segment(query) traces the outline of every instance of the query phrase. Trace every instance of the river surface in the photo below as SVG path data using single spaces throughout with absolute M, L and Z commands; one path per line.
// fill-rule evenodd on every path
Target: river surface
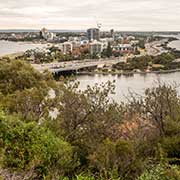
M 178 50 L 180 50 L 180 40 L 175 40 L 177 41 L 173 41 L 168 44 L 169 47 L 174 48 Z
M 2 56 L 15 53 L 21 52 L 25 52 L 27 50 L 33 49 L 46 47 L 46 45 L 44 44 L 33 43 L 29 42 L 30 43 L 26 42 L 15 42 L 0 40 L 0 56 Z
M 116 102 L 126 101 L 129 94 L 129 92 L 134 92 L 140 95 L 142 95 L 143 94 L 145 89 L 148 88 L 155 87 L 160 83 L 164 83 L 168 84 L 179 85 L 180 83 L 180 72 L 176 72 L 172 73 L 158 74 L 153 73 L 147 74 L 135 74 L 131 76 L 127 76 L 121 75 L 122 76 L 114 75 L 97 75 L 97 74 L 92 76 L 88 75 L 77 76 L 77 81 L 81 82 L 79 87 L 81 90 L 85 90 L 89 84 L 89 86 L 94 86 L 96 83 L 101 84 L 99 83 L 104 83 L 108 81 L 112 81 L 115 80 L 115 86 L 116 86 L 115 90 L 115 94 L 111 96 Z M 180 87 L 178 87 L 177 90 L 180 95 Z
M 175 49 L 180 50 L 180 34 L 176 35 L 167 35 L 163 37 L 173 37 L 179 39 L 177 40 L 173 41 L 168 44 L 168 46 Z M 163 35 L 162 34 L 162 36 L 163 36 Z

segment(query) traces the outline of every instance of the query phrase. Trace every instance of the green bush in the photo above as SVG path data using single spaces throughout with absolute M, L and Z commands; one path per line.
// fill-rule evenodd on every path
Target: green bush
M 81 175 L 77 175 L 72 179 L 75 180 L 101 180 L 103 179 L 99 179 L 98 177 L 98 179 L 91 175 L 79 174 Z M 70 180 L 70 178 L 66 177 L 60 177 L 60 179 L 58 180 Z
M 0 126 L 3 130 L 1 133 L 1 139 L 2 143 L 1 148 L 3 148 L 3 165 L 2 163 L 3 168 L 10 168 L 16 171 L 26 171 L 33 170 L 37 174 L 41 174 L 39 175 L 45 176 L 52 173 L 56 176 L 56 174 L 62 175 L 69 171 L 72 166 L 72 150 L 71 146 L 60 138 L 55 137 L 53 133 L 46 129 L 41 127 L 35 123 L 25 123 L 21 121 L 17 120 L 8 120 L 1 116 L 0 119 Z
M 150 170 L 146 170 L 138 179 L 139 180 L 179 180 L 180 178 L 180 169 L 176 166 L 168 166 L 160 165 L 160 164 L 154 167 Z
M 179 164 L 180 162 L 180 136 L 178 135 L 177 135 L 170 137 L 166 137 L 162 140 L 161 145 L 165 154 L 167 159 L 168 159 L 171 164 Z
M 95 152 L 90 156 L 91 166 L 92 167 L 96 167 L 100 173 L 105 179 L 112 178 L 122 178 L 126 177 L 128 180 L 133 179 L 139 166 L 137 160 L 136 162 L 135 154 L 132 143 L 128 141 L 122 139 L 115 142 L 113 142 L 108 139 L 101 144 L 99 146 Z M 134 167 L 136 163 L 136 168 L 134 168 Z
M 49 73 L 45 74 L 47 73 L 42 74 L 34 69 L 33 68 L 31 65 L 18 60 L 13 60 L 15 61 L 7 62 L 0 62 L 0 92 L 5 95 L 7 94 L 11 94 L 18 90 L 21 91 L 25 89 L 29 89 L 35 87 L 41 87 L 46 88 L 48 84 L 49 86 L 53 81 L 52 77 Z

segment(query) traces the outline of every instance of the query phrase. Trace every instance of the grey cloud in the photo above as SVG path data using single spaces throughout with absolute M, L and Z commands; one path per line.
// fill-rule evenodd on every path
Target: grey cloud
M 40 28 L 45 25 L 47 28 L 66 29 L 70 28 L 75 29 L 85 29 L 89 26 L 95 26 L 97 21 L 101 21 L 104 29 L 115 28 L 121 30 L 180 30 L 180 0 L 173 0 L 173 2 L 166 0 L 97 0 L 37 0 L 0 0 L 0 28 L 17 28 L 21 27 L 26 28 Z

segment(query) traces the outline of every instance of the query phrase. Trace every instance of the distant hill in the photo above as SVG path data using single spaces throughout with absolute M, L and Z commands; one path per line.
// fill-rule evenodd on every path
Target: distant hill
M 16 33 L 21 32 L 38 32 L 41 30 L 29 29 L 0 29 L 0 32 L 13 33 L 13 32 L 15 33 L 18 32 Z M 63 30 L 50 30 L 48 31 L 55 32 L 85 32 L 85 30 L 67 30 L 63 29 L 65 30 L 61 29 Z

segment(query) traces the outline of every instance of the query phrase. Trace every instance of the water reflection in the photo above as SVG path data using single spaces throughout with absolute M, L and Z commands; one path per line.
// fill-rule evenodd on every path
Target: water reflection
M 144 74 L 135 74 L 130 76 L 126 76 L 122 75 L 121 76 L 117 75 L 103 75 L 97 74 L 93 76 L 86 75 L 78 76 L 76 80 L 80 82 L 80 89 L 82 90 L 86 89 L 88 85 L 92 86 L 96 83 L 100 84 L 101 83 L 115 80 L 115 84 L 116 88 L 115 89 L 115 93 L 112 97 L 116 102 L 125 101 L 129 93 L 129 91 L 134 92 L 138 94 L 143 94 L 144 90 L 148 88 L 155 87 L 161 82 L 161 83 L 172 84 L 180 84 L 180 72 L 174 72 L 174 73 L 154 74 L 156 73 Z M 180 88 L 178 87 L 177 89 L 180 94 Z
M 0 40 L 0 56 L 2 56 L 14 53 L 23 52 L 27 50 L 33 49 L 46 47 L 48 45 L 46 44 L 41 44 L 29 42 L 15 42 Z

